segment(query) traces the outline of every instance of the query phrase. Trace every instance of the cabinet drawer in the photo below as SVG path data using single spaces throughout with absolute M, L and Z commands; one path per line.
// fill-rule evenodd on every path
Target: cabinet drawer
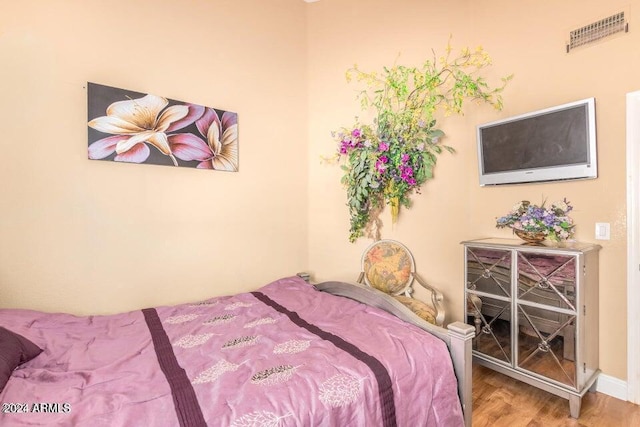
M 576 307 L 576 256 L 533 253 L 522 251 L 517 254 L 518 299 L 543 305 L 575 311 Z
M 474 351 L 491 357 L 507 364 L 511 364 L 512 359 L 510 331 L 511 327 L 511 301 L 496 299 L 484 296 L 474 295 L 479 299 L 474 302 L 473 294 L 467 293 L 467 324 L 475 325 L 475 309 L 481 308 L 481 327 L 474 340 Z M 479 300 L 481 307 L 477 307 Z
M 511 262 L 512 256 L 510 251 L 498 250 L 482 248 L 473 248 L 469 247 L 466 251 L 466 283 L 467 289 L 509 298 L 511 297 L 511 275 L 512 277 Z
M 525 306 L 518 306 L 517 319 L 518 352 L 517 367 L 556 382 L 575 390 L 579 388 L 575 358 L 576 340 L 576 315 L 564 315 L 541 309 Z

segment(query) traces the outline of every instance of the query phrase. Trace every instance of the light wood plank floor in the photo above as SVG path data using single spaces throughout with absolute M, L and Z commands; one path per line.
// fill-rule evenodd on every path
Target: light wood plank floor
M 580 417 L 577 421 L 569 416 L 569 405 L 567 400 L 510 378 L 487 368 L 474 364 L 473 369 L 473 427 L 553 427 L 557 426 L 578 427 L 640 427 L 640 406 L 619 400 L 601 393 L 587 393 L 583 399 Z

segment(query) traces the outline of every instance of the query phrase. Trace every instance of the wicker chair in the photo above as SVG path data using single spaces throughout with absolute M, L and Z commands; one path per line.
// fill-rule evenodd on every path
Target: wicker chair
M 414 259 L 407 247 L 398 241 L 385 239 L 374 242 L 363 252 L 361 263 L 361 272 L 357 282 L 366 285 L 391 295 L 419 316 L 430 323 L 442 326 L 445 318 L 445 312 L 442 293 L 428 284 L 416 273 Z M 411 297 L 414 291 L 413 286 L 414 280 L 430 292 L 430 304 Z

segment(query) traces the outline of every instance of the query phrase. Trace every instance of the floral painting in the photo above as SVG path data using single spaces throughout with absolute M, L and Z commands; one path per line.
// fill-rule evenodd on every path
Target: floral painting
M 187 167 L 228 171 L 238 171 L 238 118 L 236 113 L 169 99 L 159 96 L 130 91 L 88 82 L 88 159 Z

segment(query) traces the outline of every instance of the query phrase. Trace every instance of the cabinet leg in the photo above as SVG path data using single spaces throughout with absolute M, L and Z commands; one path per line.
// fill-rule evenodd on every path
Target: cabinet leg
M 595 393 L 597 390 L 598 381 L 596 378 L 596 380 L 590 387 L 588 391 L 592 393 Z
M 569 398 L 570 414 L 572 418 L 577 419 L 579 418 L 581 407 L 581 397 L 579 396 L 575 396 L 571 395 Z

